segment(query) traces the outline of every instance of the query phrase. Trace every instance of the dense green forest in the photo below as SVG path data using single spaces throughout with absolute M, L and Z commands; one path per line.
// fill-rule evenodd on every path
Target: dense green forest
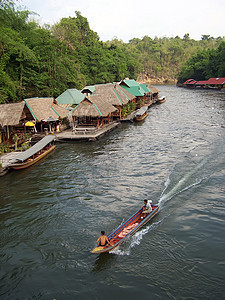
M 225 41 L 222 41 L 217 48 L 211 49 L 204 49 L 200 50 L 190 58 L 182 65 L 181 70 L 178 76 L 178 83 L 182 83 L 186 80 L 192 78 L 196 80 L 206 80 L 212 77 L 225 77 Z
M 223 37 L 215 38 L 204 35 L 201 41 L 192 40 L 188 33 L 182 38 L 178 37 L 172 38 L 151 38 L 145 35 L 142 39 L 134 38 L 127 43 L 117 39 L 105 42 L 100 41 L 98 34 L 90 28 L 87 18 L 83 17 L 77 10 L 74 17 L 62 18 L 59 23 L 52 26 L 47 25 L 41 26 L 30 18 L 32 14 L 28 11 L 21 11 L 16 6 L 16 1 L 0 0 L 0 103 L 16 102 L 29 97 L 56 97 L 69 88 L 81 89 L 86 85 L 118 81 L 127 77 L 136 79 L 140 73 L 152 78 L 162 77 L 166 80 L 179 78 L 180 80 L 192 77 L 196 77 L 194 72 L 198 69 L 198 59 L 201 63 L 201 68 L 208 62 L 208 70 L 197 74 L 207 76 L 215 70 L 216 74 L 224 74 L 225 65 L 221 55 L 225 52 Z M 221 65 L 217 68 L 210 58 L 217 60 L 220 56 Z M 182 67 L 183 62 L 188 60 L 189 63 Z

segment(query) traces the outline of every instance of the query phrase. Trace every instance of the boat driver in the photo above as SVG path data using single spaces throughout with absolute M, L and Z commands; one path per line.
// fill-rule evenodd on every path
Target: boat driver
M 144 203 L 143 210 L 142 212 L 144 219 L 147 215 L 148 214 L 152 211 L 152 207 L 151 203 L 152 205 L 152 200 L 146 200 L 145 198 Z

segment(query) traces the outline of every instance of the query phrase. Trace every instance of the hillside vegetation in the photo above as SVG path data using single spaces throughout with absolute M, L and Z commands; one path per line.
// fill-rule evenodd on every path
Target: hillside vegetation
M 206 80 L 212 77 L 216 78 L 219 77 L 225 77 L 225 41 L 222 41 L 216 49 L 204 49 L 200 50 L 190 58 L 182 65 L 181 70 L 178 76 L 178 83 L 182 83 L 186 80 L 192 78 L 196 80 Z
M 75 88 L 80 89 L 87 85 L 109 82 L 119 81 L 125 77 L 146 79 L 163 78 L 164 82 L 177 79 L 181 69 L 182 63 L 197 53 L 216 51 L 222 39 L 221 37 L 216 39 L 209 36 L 203 36 L 201 41 L 196 41 L 190 38 L 188 33 L 182 38 L 151 38 L 146 36 L 141 39 L 134 38 L 127 43 L 117 39 L 105 42 L 100 41 L 98 34 L 91 29 L 86 18 L 76 11 L 74 17 L 64 18 L 58 23 L 53 26 L 41 26 L 29 18 L 31 14 L 29 11 L 21 11 L 16 8 L 15 2 L 6 0 L 0 0 L 0 103 L 16 102 L 29 97 L 56 97 L 69 88 Z M 186 77 L 185 69 L 182 69 L 182 77 Z

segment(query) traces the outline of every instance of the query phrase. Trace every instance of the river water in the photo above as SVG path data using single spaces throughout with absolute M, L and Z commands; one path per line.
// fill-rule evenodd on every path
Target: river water
M 151 107 L 147 119 L 139 124 L 124 124 L 97 142 L 66 143 L 58 144 L 55 151 L 37 165 L 22 171 L 13 171 L 0 179 L 0 231 L 1 241 L 0 299 L 137 299 L 225 299 L 225 293 L 225 167 L 224 147 L 225 143 L 225 92 L 215 91 L 188 90 L 171 86 L 160 86 L 161 95 L 165 95 L 167 99 L 165 103 Z M 96 255 L 90 253 L 102 229 L 108 234 L 129 217 L 142 205 L 145 198 L 151 199 L 160 206 L 160 213 L 126 243 L 112 253 Z

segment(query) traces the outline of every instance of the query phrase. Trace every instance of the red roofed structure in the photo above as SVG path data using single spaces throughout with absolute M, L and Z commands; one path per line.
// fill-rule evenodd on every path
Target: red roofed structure
M 212 85 L 224 85 L 225 83 L 225 78 L 211 78 L 207 80 L 207 84 Z
M 197 86 L 198 85 L 204 85 L 208 84 L 208 81 L 196 81 L 195 85 Z
M 224 87 L 225 87 L 225 78 L 209 78 L 211 79 L 200 81 L 195 81 L 194 79 L 190 79 L 186 80 L 183 84 L 185 87 L 198 88 L 208 89 L 212 88 L 216 89 L 220 89 Z
M 197 81 L 193 79 L 189 79 L 185 81 L 184 84 L 195 84 L 196 82 Z

